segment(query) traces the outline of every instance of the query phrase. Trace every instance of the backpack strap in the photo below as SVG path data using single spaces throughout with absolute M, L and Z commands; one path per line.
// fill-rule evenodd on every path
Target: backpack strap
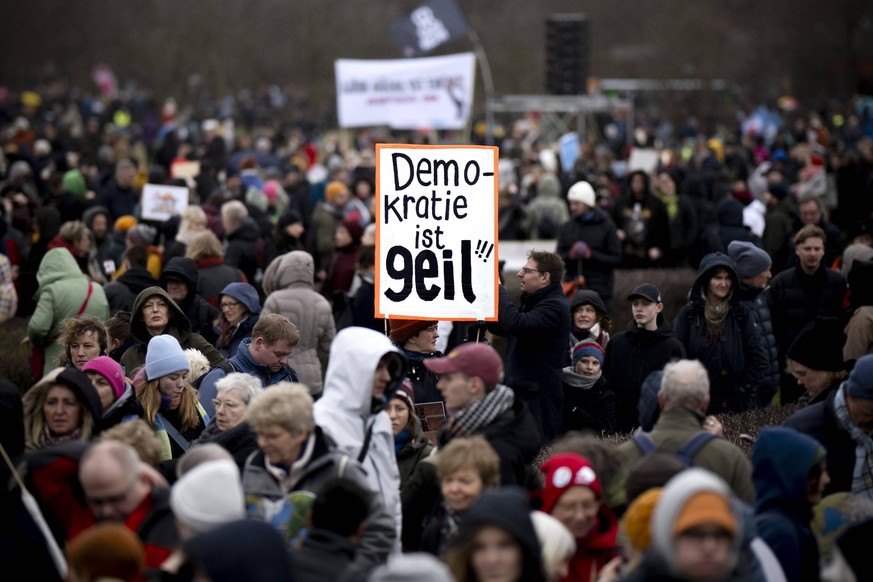
M 711 433 L 704 431 L 700 431 L 680 448 L 675 455 L 686 462 L 689 466 L 693 466 L 693 462 L 692 460 L 700 449 L 713 439 L 718 437 Z
M 633 436 L 632 440 L 640 450 L 644 456 L 656 451 L 656 446 L 654 442 L 647 433 L 640 433 Z
M 228 360 L 224 360 L 215 366 L 211 368 L 204 373 L 200 376 L 192 383 L 192 387 L 199 390 L 200 385 L 201 385 L 204 378 L 211 372 L 216 369 L 221 369 L 225 375 L 235 372 L 235 368 L 232 363 Z
M 176 428 L 159 413 L 155 416 L 160 419 L 163 426 L 162 427 L 183 451 L 187 452 L 190 446 L 190 444 L 179 432 Z
M 364 440 L 361 448 L 357 458 L 358 462 L 363 464 L 365 458 L 368 452 L 373 432 L 373 427 L 375 423 L 375 418 L 368 425 L 366 431 Z

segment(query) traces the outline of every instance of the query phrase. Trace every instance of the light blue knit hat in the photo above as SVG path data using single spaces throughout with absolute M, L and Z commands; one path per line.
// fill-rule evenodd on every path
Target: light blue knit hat
M 145 369 L 147 381 L 155 380 L 173 373 L 183 371 L 190 371 L 190 364 L 177 339 L 170 335 L 165 334 L 152 337 L 149 342 L 146 355 Z

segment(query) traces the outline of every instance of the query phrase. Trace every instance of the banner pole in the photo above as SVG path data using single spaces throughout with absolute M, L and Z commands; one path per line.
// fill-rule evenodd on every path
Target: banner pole
M 473 46 L 476 57 L 481 71 L 485 95 L 486 127 L 486 145 L 494 145 L 494 113 L 491 104 L 494 97 L 494 91 L 493 80 L 490 65 L 483 47 L 477 33 L 472 26 L 468 26 L 468 36 Z

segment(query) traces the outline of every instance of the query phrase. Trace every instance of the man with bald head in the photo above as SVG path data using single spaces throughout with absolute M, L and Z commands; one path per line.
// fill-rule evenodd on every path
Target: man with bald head
M 96 522 L 107 521 L 121 522 L 129 529 L 138 535 L 146 550 L 146 566 L 157 568 L 168 557 L 178 542 L 175 519 L 170 506 L 170 488 L 152 485 L 153 479 L 143 466 L 135 450 L 128 445 L 115 441 L 97 442 L 85 452 L 80 462 L 79 478 L 88 505 Z

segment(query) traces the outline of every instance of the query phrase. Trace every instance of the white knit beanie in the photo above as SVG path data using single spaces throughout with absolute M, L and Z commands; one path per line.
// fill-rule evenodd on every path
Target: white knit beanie
M 170 335 L 165 334 L 152 337 L 148 344 L 145 365 L 146 378 L 150 381 L 181 371 L 190 371 L 190 364 L 177 339 Z
M 174 516 L 194 534 L 204 533 L 222 524 L 245 518 L 244 496 L 239 469 L 234 461 L 224 459 L 208 461 L 201 463 L 182 475 L 172 488 L 170 503 Z

